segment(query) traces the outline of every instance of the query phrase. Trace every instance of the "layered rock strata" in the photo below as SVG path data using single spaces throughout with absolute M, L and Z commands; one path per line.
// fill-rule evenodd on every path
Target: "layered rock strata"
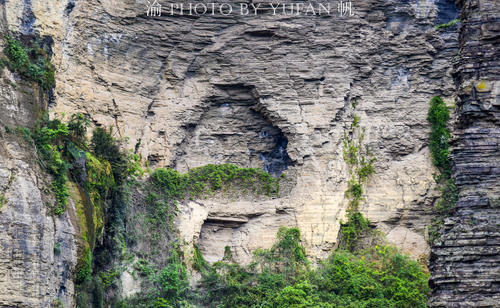
M 431 284 L 434 293 L 429 304 L 433 307 L 498 307 L 500 298 L 500 133 L 500 11 L 497 1 L 479 0 L 481 1 L 462 1 L 460 18 L 463 23 L 460 32 L 460 55 L 456 68 L 456 77 L 458 84 L 457 117 L 454 146 L 452 157 L 454 164 L 454 180 L 460 192 L 455 212 L 444 221 L 444 233 L 432 249 L 431 257 L 429 262 L 432 275 Z
M 256 243 L 269 248 L 277 228 L 282 225 L 297 226 L 303 231 L 305 244 L 312 258 L 324 258 L 336 244 L 340 219 L 344 218 L 347 202 L 344 195 L 348 172 L 342 157 L 343 137 L 348 132 L 354 114 L 361 116 L 361 125 L 366 127 L 366 141 L 376 157 L 376 174 L 368 185 L 362 212 L 396 244 L 416 258 L 428 254 L 424 228 L 429 223 L 431 206 L 436 196 L 432 175 L 434 171 L 427 148 L 428 127 L 426 116 L 429 99 L 436 94 L 451 98 L 454 92 L 451 60 L 457 51 L 457 33 L 452 29 L 437 31 L 434 26 L 451 20 L 458 12 L 451 1 L 355 1 L 351 13 L 340 17 L 336 3 L 331 3 L 331 14 L 274 14 L 268 4 L 257 15 L 221 14 L 188 15 L 186 11 L 169 14 L 167 1 L 162 16 L 148 16 L 145 4 L 139 1 L 88 1 L 52 2 L 39 1 L 7 1 L 4 6 L 7 27 L 17 33 L 36 33 L 54 38 L 53 61 L 57 69 L 57 83 L 51 108 L 53 113 L 69 115 L 78 111 L 88 115 L 95 125 L 113 126 L 116 136 L 129 138 L 129 147 L 155 166 L 171 166 L 183 170 L 207 163 L 235 162 L 240 165 L 264 168 L 276 176 L 285 171 L 296 185 L 279 197 L 265 203 L 268 222 L 262 223 L 250 218 L 239 227 L 232 224 L 232 236 L 224 235 L 219 247 L 229 246 L 243 253 L 238 260 L 247 263 Z M 226 216 L 240 217 L 246 210 L 227 200 L 214 205 L 206 205 L 208 216 L 219 216 L 220 208 L 224 208 Z M 199 241 L 200 228 L 189 234 L 183 234 L 190 243 Z M 191 230 L 194 222 L 180 218 L 179 230 Z M 243 241 L 238 234 L 241 227 L 252 230 Z M 220 257 L 221 251 L 204 250 L 208 258 Z

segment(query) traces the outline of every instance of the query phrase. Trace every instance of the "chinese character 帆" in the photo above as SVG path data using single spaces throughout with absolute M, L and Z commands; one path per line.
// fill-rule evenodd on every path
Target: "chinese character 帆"
M 354 14 L 352 11 L 352 5 L 351 1 L 344 1 L 340 0 L 338 6 L 338 10 L 340 14 L 340 16 L 353 16 Z

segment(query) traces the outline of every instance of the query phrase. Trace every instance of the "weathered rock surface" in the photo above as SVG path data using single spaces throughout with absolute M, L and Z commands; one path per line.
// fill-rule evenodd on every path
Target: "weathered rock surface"
M 293 177 L 294 187 L 277 199 L 265 202 L 268 212 L 265 224 L 262 217 L 235 225 L 219 239 L 217 251 L 203 250 L 209 260 L 221 255 L 224 245 L 245 253 L 239 261 L 247 262 L 255 243 L 268 248 L 273 242 L 275 229 L 281 225 L 295 225 L 301 228 L 309 255 L 319 258 L 325 257 L 336 244 L 340 221 L 345 215 L 347 170 L 342 157 L 343 136 L 349 129 L 353 114 L 361 115 L 361 125 L 366 127 L 366 141 L 377 157 L 376 174 L 368 185 L 362 211 L 397 243 L 407 248 L 414 245 L 404 239 L 409 231 L 419 244 L 408 251 L 417 256 L 428 253 L 424 236 L 435 194 L 432 176 L 433 169 L 426 146 L 428 131 L 426 115 L 429 100 L 434 94 L 452 98 L 454 90 L 451 74 L 451 60 L 457 50 L 457 33 L 453 31 L 436 31 L 433 25 L 453 19 L 456 9 L 446 1 L 407 1 L 366 1 L 353 3 L 353 16 L 339 16 L 334 2 L 330 16 L 274 15 L 270 9 L 260 11 L 257 16 L 240 14 L 191 16 L 167 13 L 167 3 L 163 16 L 147 17 L 144 3 L 137 1 L 79 1 L 64 3 L 38 0 L 30 2 L 10 1 L 5 4 L 9 30 L 21 32 L 37 31 L 54 39 L 53 61 L 57 68 L 57 83 L 52 111 L 68 115 L 80 111 L 90 116 L 96 125 L 114 126 L 117 136 L 129 137 L 129 146 L 155 166 L 172 166 L 182 170 L 208 163 L 234 162 L 240 165 L 266 168 L 277 175 L 283 171 Z M 208 207 L 207 217 L 218 216 L 221 208 L 235 209 L 229 216 L 241 217 L 240 207 L 229 200 Z M 194 222 L 179 216 L 181 230 L 192 230 Z M 199 240 L 194 235 L 205 230 L 203 222 L 188 242 Z M 285 216 L 269 214 L 279 212 L 281 208 L 287 208 Z M 217 239 L 217 232 L 205 235 Z M 351 105 L 357 101 L 356 111 Z
M 352 120 L 351 101 L 359 101 L 356 111 L 367 130 L 367 141 L 377 157 L 377 174 L 369 185 L 363 212 L 387 233 L 401 225 L 419 235 L 419 243 L 424 243 L 424 231 L 434 197 L 431 165 L 426 147 L 428 125 L 425 120 L 428 101 L 434 95 L 452 96 L 453 90 L 450 56 L 456 52 L 456 34 L 452 32 L 437 33 L 433 27 L 437 21 L 438 6 L 430 2 L 426 7 L 413 2 L 405 4 L 372 1 L 354 4 L 355 16 L 342 18 L 334 13 L 329 17 L 271 15 L 269 11 L 258 16 L 220 15 L 147 17 L 143 8 L 138 2 L 115 3 L 77 2 L 70 15 L 64 46 L 54 47 L 62 52 L 54 111 L 71 113 L 76 110 L 88 113 L 97 124 L 116 126 L 121 136 L 130 136 L 130 146 L 156 166 L 170 165 L 182 170 L 212 162 L 233 162 L 244 166 L 265 167 L 265 156 L 285 145 L 290 162 L 284 164 L 295 178 L 296 186 L 287 194 L 266 203 L 270 214 L 287 207 L 286 219 L 269 214 L 266 223 L 259 222 L 263 217 L 222 229 L 219 237 L 208 219 L 194 232 L 212 243 L 217 239 L 218 248 L 203 249 L 208 259 L 218 259 L 226 245 L 243 252 L 241 262 L 247 261 L 256 245 L 267 247 L 272 244 L 276 228 L 282 225 L 297 225 L 303 230 L 305 243 L 311 256 L 323 257 L 335 246 L 340 220 L 344 214 L 347 171 L 342 158 L 342 139 Z M 219 209 L 234 209 L 228 216 L 241 217 L 245 207 L 229 201 L 208 206 L 207 217 L 219 215 Z M 180 230 L 191 229 L 194 223 L 181 217 Z M 429 248 L 424 244 L 414 255 L 425 254 Z M 273 138 L 262 138 L 268 131 Z M 405 241 L 395 236 L 394 243 Z M 90 10 L 95 18 L 88 18 Z
M 208 163 L 236 163 L 242 166 L 263 168 L 276 175 L 284 172 L 293 184 L 276 199 L 228 199 L 195 200 L 179 210 L 177 225 L 181 236 L 188 244 L 198 243 L 209 261 L 219 260 L 228 245 L 239 262 L 248 262 L 253 250 L 272 246 L 277 227 L 285 225 L 300 227 L 309 256 L 323 259 L 336 244 L 340 219 L 345 217 L 348 171 L 342 157 L 343 138 L 348 131 L 354 114 L 361 116 L 361 126 L 366 128 L 366 141 L 376 157 L 375 174 L 368 184 L 361 210 L 394 243 L 417 258 L 429 252 L 424 233 L 437 195 L 432 175 L 434 171 L 427 147 L 429 127 L 426 118 L 429 98 L 439 94 L 449 101 L 454 101 L 453 64 L 458 63 L 459 101 L 455 173 L 461 193 L 457 214 L 447 221 L 448 231 L 441 245 L 434 248 L 433 284 L 437 287 L 433 301 L 434 305 L 486 303 L 487 294 L 497 292 L 498 230 L 498 211 L 494 206 L 498 196 L 498 69 L 494 69 L 498 54 L 498 15 L 494 0 L 468 1 L 462 13 L 467 22 L 462 33 L 460 55 L 456 27 L 437 31 L 433 26 L 455 19 L 458 11 L 451 0 L 427 1 L 357 1 L 353 3 L 353 16 L 340 17 L 333 2 L 331 16 L 272 14 L 272 10 L 261 10 L 258 15 L 220 14 L 197 16 L 168 12 L 156 17 L 146 16 L 145 1 L 89 0 L 85 1 L 11 0 L 2 3 L 2 27 L 18 33 L 36 33 L 53 38 L 53 61 L 57 69 L 57 83 L 50 111 L 69 115 L 78 111 L 87 114 L 95 125 L 112 126 L 118 137 L 129 137 L 129 147 L 154 166 L 172 166 L 182 171 Z M 20 116 L 17 110 L 33 110 L 28 104 L 17 104 L 6 112 L 15 122 Z M 465 217 L 477 217 L 478 227 L 461 232 Z M 14 100 L 15 90 L 1 87 L 0 96 L 5 101 Z M 21 296 L 19 301 L 30 305 L 31 297 Z M 467 261 L 469 248 L 474 259 L 480 261 Z M 72 288 L 69 282 L 65 288 L 70 295 Z M 476 266 L 464 270 L 470 262 Z
M 429 264 L 432 275 L 433 296 L 429 304 L 433 307 L 498 307 L 500 300 L 500 130 L 500 72 L 498 68 L 500 61 L 500 12 L 498 1 L 478 0 L 474 1 L 461 1 L 462 8 L 460 18 L 463 22 L 460 32 L 460 56 L 456 69 L 458 85 L 458 115 L 453 154 L 455 182 L 460 191 L 455 213 L 445 220 L 445 229 L 440 241 L 433 247 Z
M 0 307 L 51 307 L 59 301 L 67 307 L 72 307 L 74 302 L 73 272 L 77 256 L 75 224 L 75 208 L 70 204 L 66 213 L 59 217 L 54 217 L 49 214 L 49 205 L 54 203 L 54 199 L 50 196 L 50 180 L 38 165 L 34 148 L 25 141 L 22 136 L 14 133 L 14 125 L 30 123 L 34 118 L 28 101 L 14 99 L 19 95 L 10 83 L 0 82 L 1 94 L 9 93 L 0 103 L 0 122 L 2 126 L 0 130 Z M 27 116 L 18 118 L 16 111 Z M 2 77 L 6 77 L 7 70 Z

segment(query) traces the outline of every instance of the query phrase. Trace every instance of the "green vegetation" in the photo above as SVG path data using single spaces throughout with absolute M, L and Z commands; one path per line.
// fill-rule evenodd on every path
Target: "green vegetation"
M 84 255 L 85 257 L 84 258 L 77 267 L 79 267 L 79 269 L 77 273 L 76 280 L 77 283 L 81 283 L 88 279 L 90 276 L 92 272 L 92 253 L 90 249 L 86 248 L 85 251 Z
M 452 20 L 447 23 L 440 24 L 435 26 L 435 28 L 436 30 L 448 28 L 453 26 L 462 21 L 459 19 L 455 19 L 453 20 Z
M 263 194 L 269 196 L 276 195 L 279 190 L 279 179 L 275 179 L 260 169 L 242 168 L 229 164 L 222 165 L 209 165 L 191 169 L 188 173 L 182 174 L 172 169 L 157 168 L 140 189 L 145 191 L 145 206 L 141 212 L 133 217 L 129 224 L 142 226 L 132 232 L 147 231 L 148 235 L 138 234 L 142 242 L 147 244 L 148 249 L 137 254 L 140 259 L 135 265 L 135 269 L 143 279 L 143 292 L 121 302 L 121 307 L 174 307 L 185 306 L 189 302 L 198 301 L 192 296 L 188 281 L 187 272 L 182 255 L 175 241 L 173 226 L 174 215 L 179 201 L 208 197 L 217 193 L 248 194 L 252 193 L 258 195 Z M 212 270 L 210 266 L 203 258 L 199 249 L 194 247 L 193 266 L 199 271 L 208 275 Z M 226 249 L 225 254 L 228 260 L 232 258 L 230 249 Z M 165 265 L 160 261 L 165 255 L 169 256 Z M 136 235 L 126 233 L 129 240 Z
M 348 167 L 350 178 L 348 182 L 348 187 L 346 194 L 350 200 L 348 210 L 352 212 L 358 211 L 361 200 L 362 202 L 363 189 L 363 185 L 374 172 L 374 165 L 375 159 L 367 146 L 364 145 L 364 138 L 365 130 L 359 126 L 360 117 L 355 115 L 352 127 L 352 136 L 345 136 L 344 141 L 343 157 Z
M 436 96 L 431 99 L 427 118 L 431 125 L 431 132 L 430 136 L 429 147 L 434 164 L 439 171 L 439 175 L 435 177 L 441 192 L 441 197 L 434 207 L 436 217 L 429 229 L 429 238 L 432 244 L 439 236 L 439 230 L 443 222 L 443 216 L 449 215 L 453 210 L 458 199 L 458 190 L 455 185 L 452 176 L 451 164 L 449 156 L 449 143 L 450 133 L 447 124 L 450 116 L 448 108 L 442 98 Z
M 7 198 L 2 194 L 0 194 L 0 209 L 8 202 Z
M 431 99 L 427 118 L 431 125 L 431 132 L 429 146 L 432 156 L 434 165 L 439 169 L 443 176 L 451 176 L 451 171 L 449 159 L 449 143 L 450 133 L 447 127 L 447 123 L 449 119 L 449 111 L 444 101 L 440 97 L 436 96 Z
M 80 141 L 80 146 L 85 147 L 86 147 L 87 139 L 86 137 L 87 129 L 90 124 L 90 123 L 89 119 L 84 116 L 84 115 L 80 113 L 76 113 L 71 116 L 69 121 L 68 124 L 68 130 L 71 136 L 73 141 Z
M 121 274 L 121 270 L 114 268 L 114 261 L 119 260 L 126 251 L 125 236 L 125 223 L 130 183 L 135 182 L 135 177 L 143 173 L 138 161 L 138 156 L 121 150 L 119 145 L 120 141 L 112 137 L 112 131 L 97 127 L 94 131 L 89 145 L 86 144 L 86 128 L 89 122 L 79 115 L 73 115 L 68 125 L 71 137 L 77 139 L 68 150 L 73 167 L 71 171 L 72 176 L 79 184 L 92 207 L 93 216 L 85 215 L 89 226 L 90 235 L 88 239 L 91 249 L 85 252 L 77 267 L 77 301 L 77 307 L 88 307 L 90 302 L 95 307 L 103 307 L 109 300 L 106 296 L 108 290 L 112 291 L 115 286 L 116 277 Z M 85 162 L 82 169 L 79 164 L 81 161 Z M 98 237 L 102 238 L 100 242 L 94 243 Z M 83 169 L 87 173 L 82 173 Z
M 106 288 L 112 285 L 117 277 L 120 273 L 114 270 L 109 270 L 107 271 L 103 271 L 99 273 L 100 278 L 102 282 L 104 288 Z
M 5 40 L 5 47 L 3 52 L 7 58 L 3 58 L 1 62 L 12 70 L 17 72 L 29 80 L 36 82 L 45 90 L 49 90 L 55 86 L 55 76 L 54 67 L 51 63 L 47 51 L 40 47 L 37 41 L 34 41 L 30 47 L 24 47 L 19 41 L 14 38 L 7 36 Z
M 54 178 L 51 186 L 56 198 L 56 203 L 53 209 L 54 214 L 59 215 L 64 213 L 68 200 L 69 195 L 68 188 L 66 184 L 69 165 L 67 161 L 63 159 L 65 144 L 70 141 L 68 138 L 69 132 L 67 126 L 59 120 L 49 120 L 45 115 L 42 120 L 38 122 L 33 131 L 23 129 L 22 131 L 26 139 L 32 139 L 37 151 L 41 164 Z
M 341 236 L 340 239 L 339 246 L 349 251 L 353 251 L 356 247 L 356 243 L 360 236 L 364 234 L 369 228 L 369 221 L 359 212 L 349 212 L 347 215 L 347 221 L 344 225 L 341 221 L 341 227 L 340 232 Z
M 181 261 L 177 249 L 172 249 L 166 266 L 161 269 L 145 260 L 139 260 L 135 265 L 136 269 L 140 275 L 146 278 L 144 287 L 149 291 L 143 292 L 134 297 L 122 302 L 122 307 L 142 307 L 146 308 L 153 307 L 175 307 L 184 306 L 188 303 L 187 300 L 189 290 L 188 271 Z
M 360 254 L 354 255 L 346 251 L 336 251 L 315 270 L 311 270 L 305 257 L 305 251 L 300 242 L 300 231 L 295 228 L 281 228 L 278 233 L 277 243 L 271 248 L 256 251 L 253 262 L 246 268 L 226 261 L 218 262 L 204 270 L 202 283 L 204 294 L 200 300 L 202 305 L 208 307 L 382 307 L 425 307 L 429 289 L 427 285 L 428 274 L 416 262 L 398 253 L 396 249 L 389 247 L 377 247 L 364 251 Z
M 33 130 L 18 126 L 17 131 L 30 143 L 34 145 L 37 151 L 40 164 L 54 177 L 51 187 L 56 197 L 56 203 L 52 210 L 57 215 L 63 214 L 68 201 L 69 194 L 67 182 L 69 175 L 84 188 L 91 198 L 94 204 L 103 206 L 102 202 L 107 199 L 111 190 L 119 185 L 130 175 L 134 175 L 140 172 L 136 156 L 121 152 L 116 140 L 111 137 L 111 133 L 101 128 L 97 128 L 93 134 L 91 146 L 87 145 L 86 134 L 89 121 L 81 114 L 73 114 L 67 125 L 58 119 L 49 120 L 47 114 L 42 117 Z M 86 174 L 82 175 L 82 170 L 87 170 Z
M 104 287 L 108 287 L 114 276 L 105 268 L 105 264 L 120 251 L 123 244 L 125 187 L 129 179 L 131 180 L 142 173 L 137 156 L 120 150 L 119 141 L 113 138 L 110 131 L 99 128 L 94 131 L 90 145 L 87 141 L 86 137 L 89 121 L 81 114 L 74 114 L 67 124 L 58 119 L 49 120 L 46 114 L 37 123 L 34 129 L 19 127 L 15 130 L 24 137 L 26 141 L 35 147 L 38 161 L 52 176 L 51 188 L 55 195 L 56 201 L 54 205 L 48 205 L 54 215 L 64 214 L 70 195 L 70 187 L 75 201 L 79 200 L 81 204 L 77 204 L 77 212 L 83 232 L 83 248 L 79 250 L 75 276 L 77 294 L 77 306 L 86 308 L 90 302 L 96 307 L 101 307 L 104 300 Z M 57 256 L 60 252 L 60 243 L 55 243 L 54 252 Z M 96 246 L 100 246 L 97 265 L 94 254 Z M 102 242 L 96 245 L 96 238 L 103 238 Z M 102 232 L 106 226 L 106 233 Z
M 210 165 L 192 169 L 184 175 L 174 170 L 161 168 L 154 171 L 143 185 L 132 180 L 141 173 L 138 157 L 121 151 L 117 140 L 112 137 L 112 131 L 101 128 L 95 129 L 89 144 L 86 138 L 87 120 L 81 115 L 73 115 L 69 123 L 44 118 L 33 131 L 19 129 L 21 133 L 36 146 L 41 164 L 60 182 L 52 185 L 57 197 L 57 207 L 63 211 L 68 195 L 68 178 L 73 179 L 92 205 L 93 211 L 101 214 L 86 218 L 91 220 L 84 236 L 89 245 L 81 253 L 75 274 L 78 307 L 188 307 L 198 305 L 209 307 L 425 307 L 428 292 L 427 281 L 428 276 L 418 264 L 389 247 L 377 247 L 353 254 L 355 242 L 368 227 L 369 222 L 359 212 L 364 186 L 374 171 L 374 159 L 367 147 L 363 145 L 364 130 L 359 127 L 360 117 L 354 117 L 352 137 L 344 139 L 344 158 L 349 168 L 350 177 L 346 194 L 349 199 L 348 222 L 342 225 L 342 249 L 334 253 L 316 269 L 311 269 L 301 242 L 301 232 L 296 228 L 280 228 L 277 234 L 277 242 L 269 249 L 255 250 L 253 261 L 247 268 L 233 263 L 233 254 L 230 247 L 225 247 L 223 260 L 211 265 L 204 259 L 200 250 L 194 246 L 193 267 L 202 274 L 201 289 L 190 290 L 188 273 L 183 256 L 173 234 L 173 218 L 179 201 L 211 196 L 219 192 L 276 196 L 279 191 L 279 180 L 260 170 L 229 165 Z M 127 223 L 128 186 L 133 184 L 144 193 L 144 211 L 137 214 L 138 222 L 144 222 L 151 251 L 138 254 L 132 275 L 142 278 L 141 292 L 120 302 L 108 297 L 116 293 L 117 279 L 125 269 L 118 264 L 132 264 L 134 256 L 127 256 L 127 246 L 134 235 Z M 55 244 L 54 253 L 60 253 L 60 243 Z M 94 243 L 101 233 L 102 243 Z M 157 260 L 162 256 L 169 255 L 165 261 Z M 58 190 L 66 192 L 58 195 Z
M 279 193 L 279 179 L 276 179 L 267 173 L 259 169 L 251 168 L 243 168 L 230 164 L 215 165 L 210 164 L 205 166 L 191 169 L 187 174 L 183 175 L 172 169 L 164 169 L 160 168 L 154 171 L 152 175 L 153 184 L 157 187 L 161 187 L 166 197 L 174 199 L 182 199 L 187 197 L 193 199 L 205 196 L 210 195 L 219 190 L 224 189 L 236 188 L 243 193 L 253 192 L 257 194 L 264 194 L 268 196 Z
M 341 225 L 340 235 L 341 233 L 340 247 L 344 248 L 350 251 L 354 250 L 356 241 L 365 231 L 369 229 L 369 222 L 359 211 L 359 207 L 360 203 L 363 199 L 363 186 L 371 175 L 374 173 L 374 165 L 375 159 L 367 146 L 363 145 L 365 130 L 359 126 L 360 120 L 360 116 L 354 115 L 352 126 L 352 135 L 345 135 L 344 140 L 343 158 L 348 167 L 350 177 L 346 194 L 349 200 L 349 204 L 347 210 L 347 223 Z
M 60 299 L 56 299 L 52 302 L 52 306 L 50 307 L 55 308 L 64 308 L 64 305 Z
M 146 182 L 138 182 L 134 180 L 135 176 L 142 174 L 139 157 L 122 152 L 118 143 L 112 136 L 112 131 L 96 127 L 88 146 L 85 139 L 87 122 L 79 115 L 74 115 L 68 125 L 68 138 L 72 139 L 71 146 L 65 145 L 63 158 L 68 158 L 72 166 L 76 166 L 78 161 L 84 160 L 86 173 L 82 175 L 78 168 L 70 169 L 72 177 L 77 180 L 85 177 L 82 187 L 89 197 L 96 211 L 106 214 L 104 222 L 94 220 L 92 225 L 99 235 L 101 225 L 106 230 L 102 243 L 98 243 L 92 254 L 92 260 L 87 257 L 81 258 L 77 272 L 77 307 L 84 307 L 89 301 L 100 307 L 105 303 L 125 307 L 176 307 L 185 305 L 187 300 L 191 298 L 186 267 L 173 235 L 173 223 L 178 201 L 211 196 L 218 192 L 244 194 L 248 193 L 263 194 L 268 196 L 277 195 L 279 188 L 279 180 L 258 169 L 242 168 L 229 164 L 221 165 L 209 165 L 192 169 L 184 175 L 172 169 L 159 168 L 155 170 Z M 144 291 L 120 302 L 116 302 L 118 297 L 106 298 L 106 294 L 113 294 L 116 290 L 116 279 L 125 269 L 119 266 L 120 261 L 133 263 L 134 256 L 140 259 L 135 264 L 135 273 L 142 277 Z M 133 216 L 126 212 L 129 201 L 129 187 L 145 192 L 144 199 L 134 201 L 143 202 L 144 207 L 136 207 Z M 127 252 L 128 244 L 132 247 L 139 239 L 149 247 L 144 251 L 132 253 Z M 167 255 L 169 260 L 163 260 Z
M 54 254 L 56 255 L 60 255 L 61 253 L 61 244 L 62 243 L 58 242 L 54 245 Z

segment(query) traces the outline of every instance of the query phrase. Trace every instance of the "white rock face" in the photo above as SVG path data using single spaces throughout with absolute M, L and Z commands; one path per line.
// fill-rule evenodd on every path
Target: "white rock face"
M 221 259 L 225 246 L 230 246 L 237 261 L 246 263 L 255 249 L 272 245 L 279 226 L 299 226 L 308 254 L 314 258 L 324 258 L 337 242 L 340 220 L 345 218 L 348 171 L 342 157 L 343 137 L 348 132 L 354 114 L 361 116 L 361 126 L 366 127 L 366 141 L 376 157 L 375 174 L 369 182 L 361 210 L 391 241 L 416 257 L 429 252 L 423 236 L 435 195 L 432 165 L 427 147 L 429 128 L 426 118 L 429 100 L 433 95 L 451 96 L 454 89 L 451 74 L 451 58 L 457 53 L 456 33 L 439 33 L 434 29 L 438 8 L 434 1 L 359 1 L 354 4 L 354 16 L 288 16 L 263 13 L 257 16 L 223 15 L 148 17 L 141 1 L 77 1 L 64 4 L 58 1 L 33 0 L 34 27 L 43 35 L 54 37 L 54 63 L 57 68 L 54 113 L 84 112 L 97 125 L 113 126 L 118 137 L 129 137 L 129 146 L 154 166 L 172 166 L 182 171 L 208 163 L 236 163 L 241 166 L 267 168 L 285 172 L 294 184 L 277 198 L 269 200 L 225 200 L 193 201 L 180 209 L 177 226 L 186 243 L 198 243 L 209 261 Z M 9 1 L 6 7 L 9 29 L 20 31 L 28 24 L 21 13 L 25 8 L 25 1 Z M 411 242 L 419 245 L 410 247 L 406 234 L 411 234 Z
M 0 134 L 0 192 L 2 199 L 0 209 L 0 307 L 52 307 L 57 298 L 67 307 L 72 307 L 74 302 L 73 270 L 76 262 L 76 234 L 74 226 L 75 221 L 70 216 L 76 216 L 74 207 L 70 205 L 64 215 L 54 218 L 49 215 L 46 203 L 55 202 L 44 193 L 49 189 L 49 183 L 35 160 L 33 149 L 23 145 L 22 137 L 15 137 L 11 132 L 8 136 L 3 130 Z

